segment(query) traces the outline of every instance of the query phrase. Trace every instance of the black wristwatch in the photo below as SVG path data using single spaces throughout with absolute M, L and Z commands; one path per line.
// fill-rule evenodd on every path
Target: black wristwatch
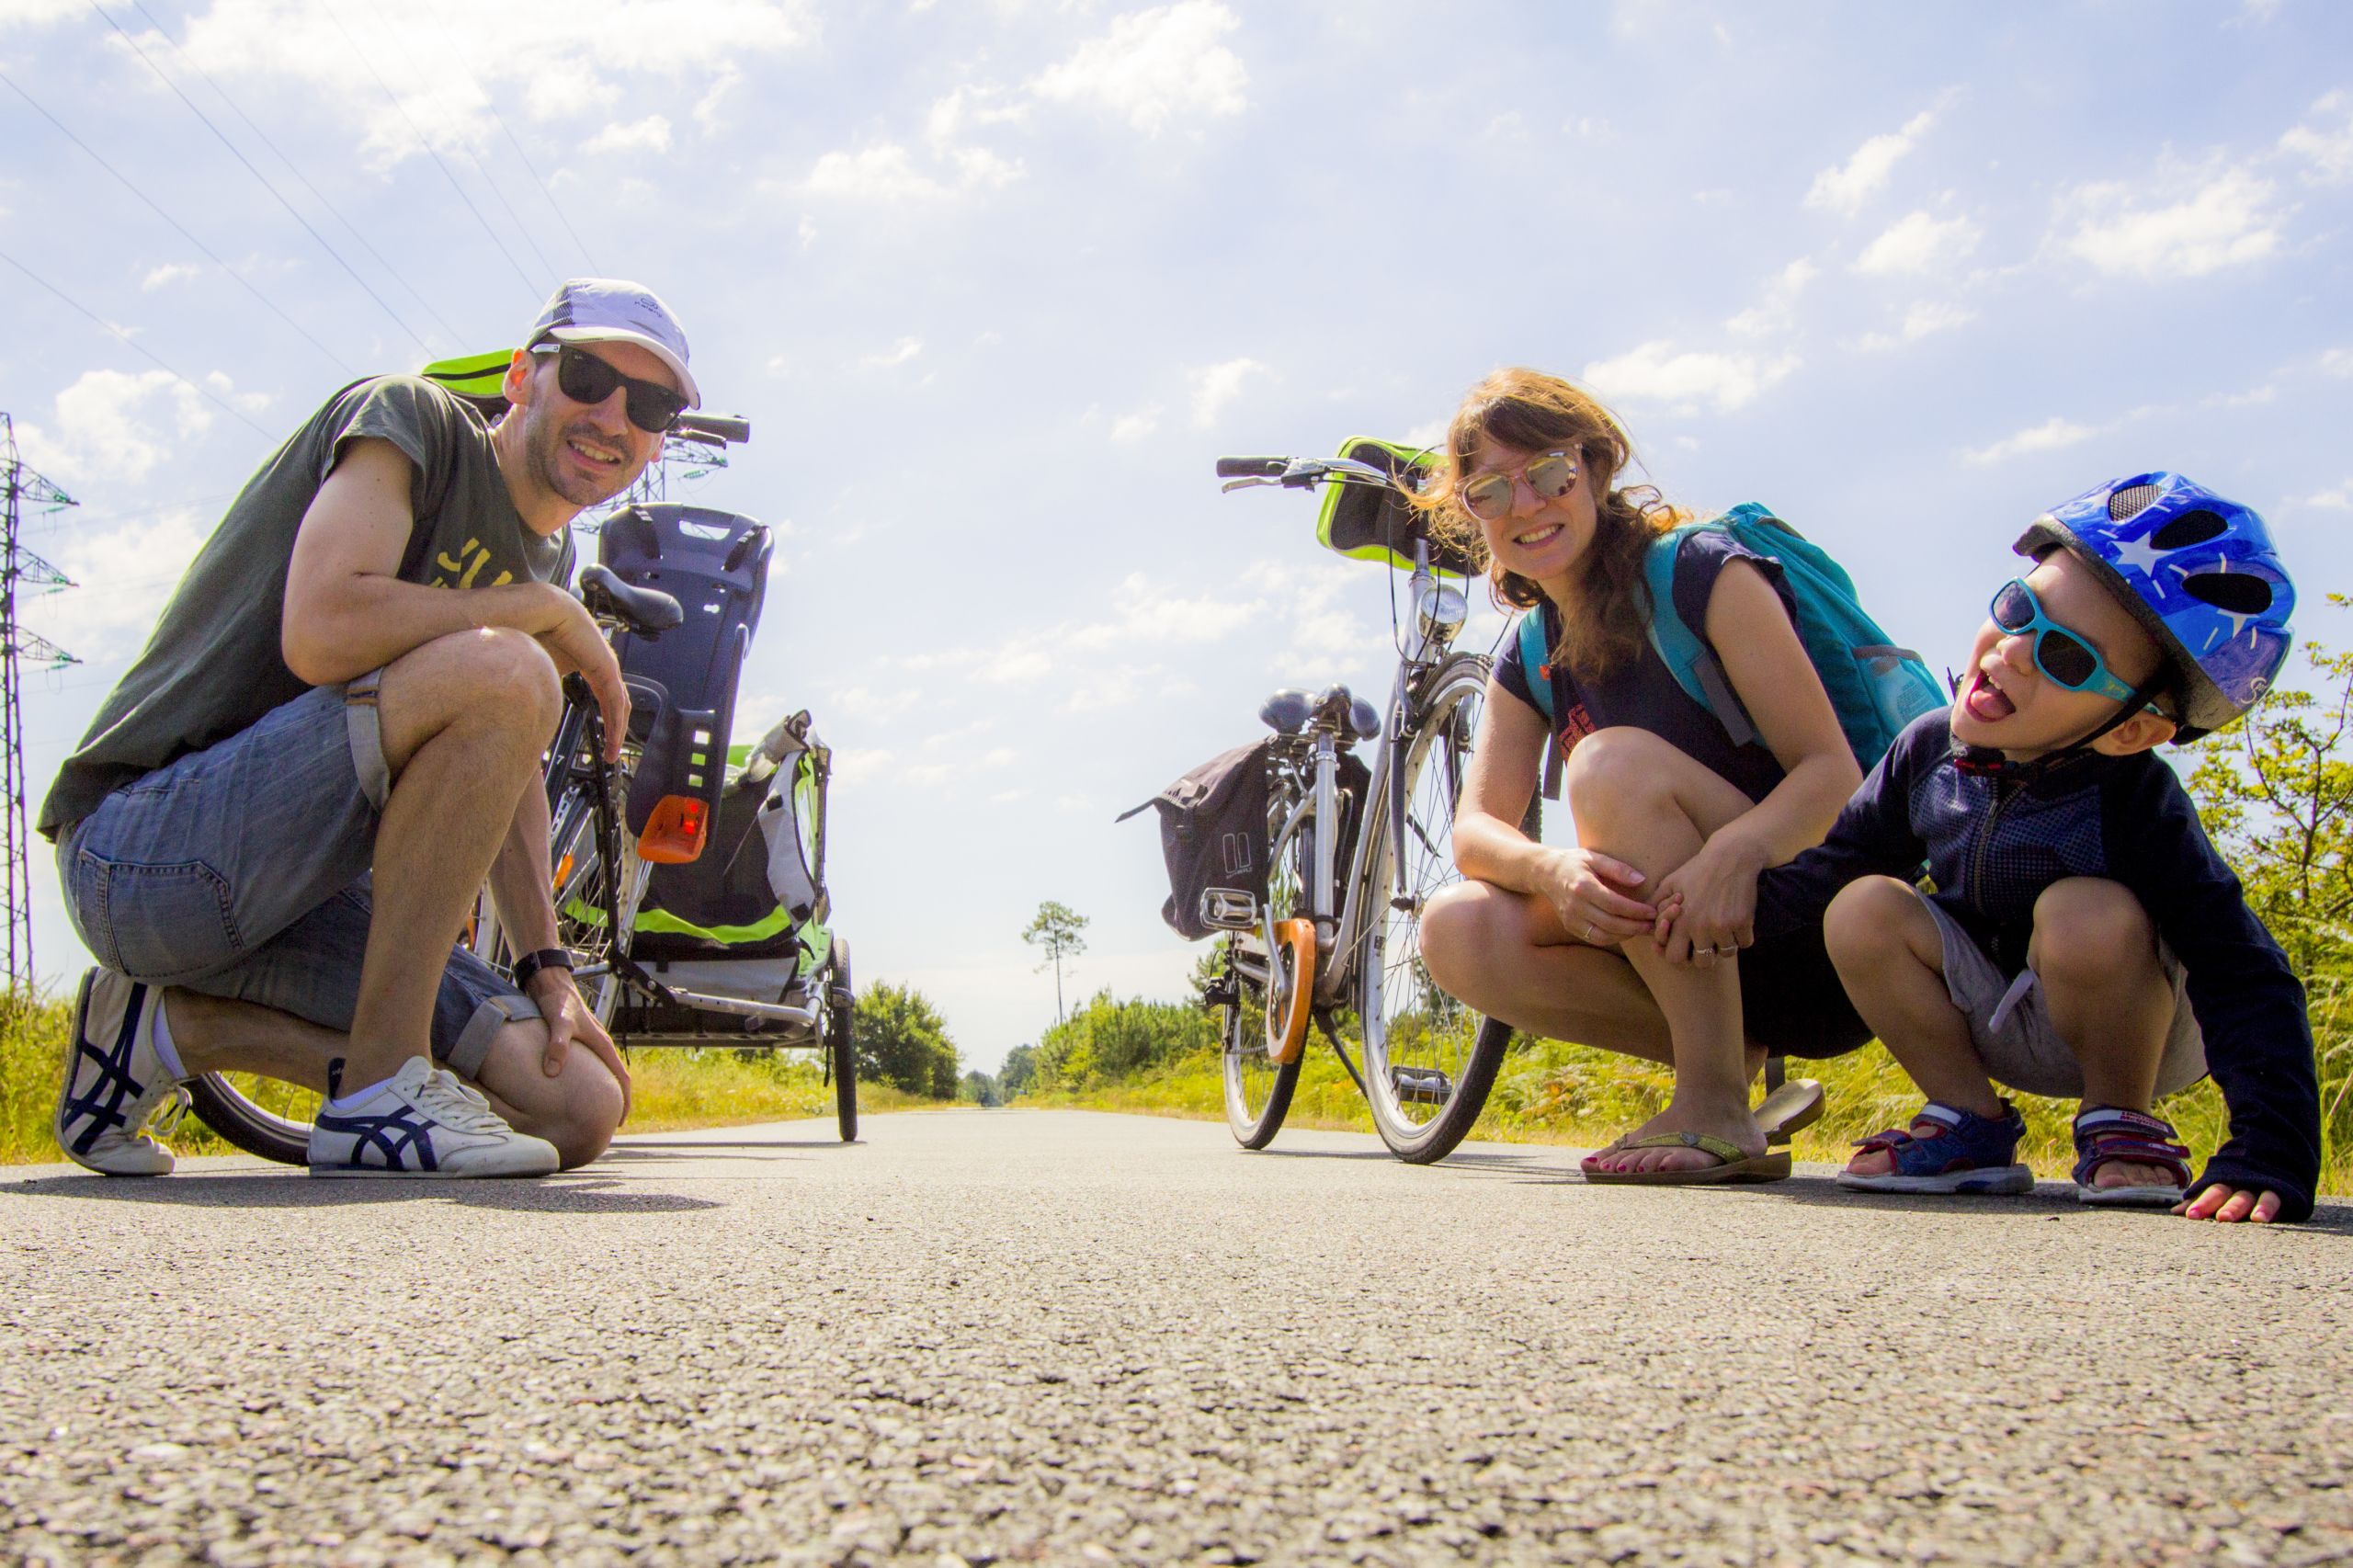
M 519 990 L 527 990 L 530 981 L 543 969 L 555 968 L 570 972 L 574 967 L 571 954 L 563 948 L 551 948 L 526 954 L 515 961 L 512 971 L 513 980 Z

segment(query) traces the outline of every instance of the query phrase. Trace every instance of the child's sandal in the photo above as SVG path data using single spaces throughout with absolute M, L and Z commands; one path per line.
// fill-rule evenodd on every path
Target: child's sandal
M 1858 1152 L 1885 1151 L 1893 1160 L 1892 1171 L 1878 1176 L 1842 1172 L 1836 1179 L 1841 1187 L 1868 1192 L 1943 1195 L 1964 1194 L 2013 1195 L 2029 1192 L 2035 1184 L 2031 1168 L 2013 1162 L 2016 1149 L 2026 1130 L 2021 1116 L 2006 1101 L 2003 1119 L 1988 1119 L 1950 1104 L 1929 1101 L 1912 1120 L 1935 1124 L 1940 1131 L 1922 1136 L 1906 1129 L 1891 1129 L 1857 1142 Z
M 2072 1125 L 2076 1160 L 2073 1174 L 2080 1202 L 2095 1206 L 2169 1208 L 2182 1201 L 2191 1175 L 2188 1163 L 2190 1153 L 2170 1123 L 2152 1114 L 2116 1107 L 2092 1106 L 2081 1108 Z M 2174 1179 L 2169 1183 L 2099 1187 L 2094 1183 L 2099 1166 L 2120 1161 L 2164 1167 Z

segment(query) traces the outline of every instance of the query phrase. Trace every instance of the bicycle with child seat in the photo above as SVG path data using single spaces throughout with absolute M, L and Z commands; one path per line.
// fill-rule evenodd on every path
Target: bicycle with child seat
M 605 722 L 585 678 L 572 674 L 544 770 L 550 805 L 551 880 L 561 940 L 591 1011 L 624 1046 L 817 1048 L 833 1090 L 840 1138 L 857 1138 L 857 1074 L 849 1026 L 853 994 L 848 942 L 816 921 L 782 922 L 786 968 L 770 963 L 775 941 L 758 954 L 765 968 L 743 994 L 671 984 L 639 958 L 639 915 L 656 867 L 681 867 L 700 858 L 725 791 L 766 787 L 780 765 L 815 746 L 805 712 L 783 722 L 732 769 L 724 746 L 748 625 L 727 626 L 731 586 L 748 592 L 755 624 L 770 542 L 767 528 L 733 514 L 643 502 L 617 508 L 599 528 L 600 551 L 611 558 L 617 528 L 634 529 L 652 542 L 651 559 L 584 567 L 574 591 L 618 652 L 633 707 L 618 761 L 608 762 Z M 309 1119 L 269 1108 L 274 1096 L 222 1074 L 204 1074 L 185 1085 L 188 1108 L 233 1145 L 278 1163 L 306 1164 Z M 716 629 L 719 651 L 702 664 L 703 700 L 648 672 L 679 673 L 654 653 L 666 631 L 688 641 Z M 716 449 L 749 438 L 746 422 L 692 413 L 681 417 L 672 437 Z M 514 960 L 485 889 L 469 936 L 474 952 L 505 968 Z M 666 580 L 689 594 L 699 619 L 688 634 L 688 606 L 653 583 Z M 672 540 L 674 560 L 662 563 L 663 537 Z
M 1286 1119 L 1313 1021 L 1365 1096 L 1384 1143 L 1407 1163 L 1434 1163 L 1454 1151 L 1484 1108 L 1512 1031 L 1438 990 L 1419 955 L 1419 920 L 1431 897 L 1458 880 L 1450 833 L 1486 694 L 1490 658 L 1451 646 L 1468 617 L 1467 585 L 1479 564 L 1402 499 L 1422 472 L 1410 449 L 1356 440 L 1337 459 L 1224 458 L 1215 466 L 1228 491 L 1258 485 L 1327 491 L 1322 534 L 1331 548 L 1407 570 L 1407 617 L 1397 628 L 1397 666 L 1386 709 L 1377 710 L 1345 687 L 1277 691 L 1259 710 L 1273 734 L 1269 758 L 1266 901 L 1218 888 L 1203 897 L 1202 922 L 1228 933 L 1207 1000 L 1222 1012 L 1222 1059 L 1227 1121 L 1245 1148 L 1265 1148 Z M 1362 1070 L 1342 1042 L 1338 1015 L 1353 1010 L 1360 1023 Z M 1352 755 L 1360 742 L 1375 747 L 1370 768 Z

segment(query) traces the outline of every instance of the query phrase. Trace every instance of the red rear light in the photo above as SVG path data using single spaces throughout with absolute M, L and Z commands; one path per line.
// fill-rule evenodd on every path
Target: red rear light
M 707 832 L 707 806 L 700 799 L 669 794 L 658 801 L 637 842 L 640 858 L 650 862 L 670 864 L 690 862 L 698 858 L 704 847 Z

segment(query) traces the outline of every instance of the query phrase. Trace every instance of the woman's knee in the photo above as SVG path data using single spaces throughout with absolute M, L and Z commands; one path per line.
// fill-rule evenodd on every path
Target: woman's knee
M 1846 967 L 1876 960 L 1906 947 L 1909 929 L 1915 920 L 1926 915 L 1917 894 L 1910 884 L 1891 877 L 1869 876 L 1849 883 L 1834 897 L 1824 914 L 1824 942 L 1834 963 Z
M 1474 956 L 1491 946 L 1486 935 L 1492 923 L 1489 906 L 1494 890 L 1487 884 L 1472 880 L 1450 884 L 1429 897 L 1423 909 L 1417 933 L 1419 953 L 1434 978 L 1443 986 L 1462 974 Z
M 2062 880 L 2046 888 L 2035 902 L 2032 960 L 2037 972 L 2046 983 L 2096 986 L 2110 983 L 2156 963 L 2155 928 L 2144 907 L 2128 888 L 2109 879 L 2083 877 Z
M 1599 730 L 1578 740 L 1565 762 L 1563 778 L 1573 814 L 1583 822 L 1595 812 L 1672 795 L 1673 761 L 1685 756 L 1674 745 L 1652 733 L 1626 725 Z

